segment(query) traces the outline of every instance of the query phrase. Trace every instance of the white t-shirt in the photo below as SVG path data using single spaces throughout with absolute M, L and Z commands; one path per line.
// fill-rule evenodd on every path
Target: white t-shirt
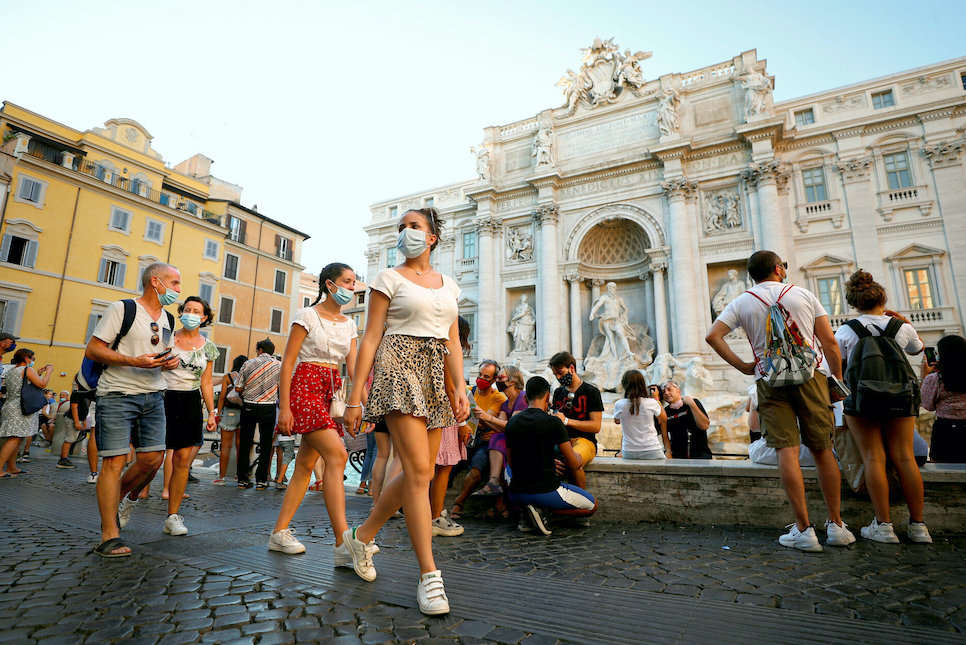
M 133 357 L 151 353 L 156 354 L 171 346 L 173 339 L 172 331 L 169 326 L 168 317 L 163 310 L 155 321 L 139 302 L 135 300 L 136 312 L 135 319 L 130 330 L 120 341 L 116 351 L 123 355 Z M 125 394 L 141 394 L 162 391 L 166 388 L 165 380 L 160 367 L 151 369 L 122 366 L 109 366 L 100 376 L 97 389 L 98 397 L 113 391 Z M 107 343 L 110 348 L 122 325 L 124 305 L 122 301 L 116 301 L 110 305 L 95 329 L 93 335 Z M 152 322 L 158 324 L 159 343 L 152 345 L 150 341 L 153 334 L 151 327 Z
M 924 346 L 915 329 L 909 323 L 904 323 L 898 330 L 895 336 L 896 343 L 909 355 L 920 353 Z M 848 324 L 842 324 L 835 333 L 843 359 L 847 361 L 858 342 L 858 337 Z M 864 326 L 875 336 L 880 336 L 879 329 L 884 330 L 892 318 L 886 315 L 880 315 L 862 314 L 856 318 Z
M 619 421 L 622 428 L 622 451 L 647 451 L 664 449 L 663 443 L 658 435 L 655 425 L 655 418 L 659 416 L 663 409 L 660 403 L 649 397 L 639 399 L 638 415 L 632 415 L 630 410 L 631 402 L 628 398 L 619 399 L 614 405 L 614 418 Z
M 398 334 L 426 338 L 449 340 L 449 331 L 458 314 L 458 298 L 461 291 L 450 276 L 442 276 L 443 285 L 437 289 L 423 287 L 409 280 L 396 270 L 391 268 L 380 271 L 368 286 L 386 295 L 390 300 L 386 322 L 386 335 Z
M 220 352 L 211 340 L 206 339 L 204 344 L 200 348 L 193 350 L 183 349 L 174 344 L 171 356 L 176 356 L 180 358 L 180 364 L 176 369 L 163 372 L 167 389 L 178 391 L 190 391 L 199 389 L 201 384 L 201 377 L 207 367 L 208 363 L 215 360 L 220 356 Z
M 292 324 L 299 324 L 306 330 L 307 335 L 302 344 L 298 357 L 298 362 L 314 362 L 334 364 L 340 364 L 350 351 L 352 339 L 358 337 L 356 323 L 348 317 L 342 321 L 332 321 L 322 318 L 313 306 L 298 310 Z
M 819 357 L 818 371 L 827 376 L 831 375 L 822 350 L 818 343 L 814 333 L 815 320 L 828 314 L 816 296 L 808 290 L 795 286 L 772 281 L 766 281 L 756 285 L 749 290 L 759 296 L 765 303 L 749 293 L 743 293 L 729 303 L 717 319 L 733 330 L 740 327 L 745 331 L 751 343 L 756 359 L 756 379 L 762 378 L 761 363 L 765 353 L 766 335 L 766 324 L 769 307 L 777 301 L 783 289 L 789 289 L 781 299 L 780 303 L 789 313 L 804 337 L 818 353 Z

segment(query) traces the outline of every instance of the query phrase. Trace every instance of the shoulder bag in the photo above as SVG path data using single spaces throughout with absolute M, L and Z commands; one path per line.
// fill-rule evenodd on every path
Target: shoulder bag
M 42 390 L 29 381 L 25 367 L 23 375 L 23 382 L 21 392 L 20 401 L 22 414 L 25 416 L 31 415 L 41 410 L 48 403 L 47 399 Z

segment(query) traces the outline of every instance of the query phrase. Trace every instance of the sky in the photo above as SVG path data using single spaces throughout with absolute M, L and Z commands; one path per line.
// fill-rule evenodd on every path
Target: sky
M 364 275 L 370 203 L 476 177 L 470 148 L 482 140 L 484 127 L 514 122 L 564 103 L 557 81 L 567 69 L 579 67 L 581 53 L 595 37 L 612 38 L 623 49 L 654 51 L 642 65 L 645 79 L 709 66 L 754 48 L 776 78 L 776 102 L 966 55 L 966 46 L 955 36 L 966 15 L 966 2 L 826 2 L 693 1 L 688 3 L 492 0 L 485 2 L 275 0 L 262 2 L 207 0 L 124 1 L 82 0 L 0 0 L 7 66 L 0 78 L 0 97 L 83 132 L 118 117 L 135 119 L 154 136 L 153 146 L 172 166 L 199 152 L 214 160 L 213 175 L 244 187 L 241 203 L 310 235 L 301 262 L 313 273 L 330 261 L 346 261 Z

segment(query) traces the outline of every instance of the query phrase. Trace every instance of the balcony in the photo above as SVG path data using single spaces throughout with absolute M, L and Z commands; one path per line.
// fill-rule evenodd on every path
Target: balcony
M 903 309 L 898 312 L 908 319 L 912 325 L 920 334 L 925 331 L 936 331 L 948 333 L 958 329 L 960 324 L 953 307 L 941 307 L 926 309 Z M 848 313 L 850 314 L 829 316 L 829 322 L 834 330 L 856 317 L 857 313 Z
M 840 207 L 838 199 L 820 201 L 800 204 L 796 207 L 796 218 L 795 222 L 801 233 L 807 233 L 810 224 L 817 221 L 826 220 L 831 221 L 833 227 L 837 229 L 842 227 L 845 216 L 844 210 Z
M 892 220 L 895 210 L 911 208 L 918 208 L 922 216 L 928 216 L 932 210 L 933 202 L 928 186 L 911 186 L 893 190 L 880 191 L 878 194 L 880 205 L 878 212 L 887 223 Z

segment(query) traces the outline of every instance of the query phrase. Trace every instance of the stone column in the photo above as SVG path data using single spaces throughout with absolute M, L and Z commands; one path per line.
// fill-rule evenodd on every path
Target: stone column
M 776 160 L 753 165 L 751 171 L 757 175 L 758 183 L 757 191 L 761 232 L 760 238 L 763 249 L 775 252 L 784 260 L 788 261 L 790 250 L 787 243 L 789 237 L 788 224 L 780 206 L 778 192 L 787 182 L 790 174 L 786 164 Z
M 601 292 L 601 288 L 606 282 L 602 279 L 596 278 L 591 281 L 591 287 L 592 295 L 591 302 L 594 303 L 599 299 Z
M 579 275 L 574 274 L 566 276 L 566 279 L 569 283 L 569 292 L 570 318 L 571 352 L 579 363 L 583 357 L 582 336 L 582 325 L 583 319 L 580 304 L 580 289 L 582 280 Z
M 476 316 L 477 331 L 476 342 L 478 349 L 478 355 L 482 358 L 494 358 L 498 349 L 498 339 L 496 335 L 489 332 L 500 327 L 495 325 L 496 312 L 499 304 L 496 300 L 496 288 L 498 287 L 499 271 L 497 267 L 489 266 L 493 256 L 494 232 L 499 225 L 499 221 L 489 215 L 476 219 L 479 247 L 479 259 L 481 263 L 479 270 L 479 301 Z
M 651 265 L 654 287 L 655 329 L 655 340 L 658 354 L 669 353 L 668 330 L 668 321 L 665 291 L 664 271 L 666 268 L 666 264 L 660 263 Z
M 672 305 L 676 312 L 674 319 L 674 353 L 679 354 L 700 354 L 700 322 L 698 318 L 686 313 L 704 305 L 705 298 L 698 295 L 698 276 L 700 272 L 699 259 L 694 251 L 696 241 L 693 236 L 698 225 L 688 216 L 687 200 L 694 199 L 697 183 L 682 177 L 665 181 L 662 185 L 669 204 L 668 234 L 673 301 Z
M 539 271 L 539 284 L 537 294 L 540 313 L 538 320 L 538 356 L 547 357 L 561 350 L 562 346 L 560 335 L 562 318 L 557 308 L 561 298 L 560 288 L 561 284 L 558 268 L 557 226 L 558 210 L 555 203 L 539 205 L 533 215 L 539 231 L 538 261 Z

